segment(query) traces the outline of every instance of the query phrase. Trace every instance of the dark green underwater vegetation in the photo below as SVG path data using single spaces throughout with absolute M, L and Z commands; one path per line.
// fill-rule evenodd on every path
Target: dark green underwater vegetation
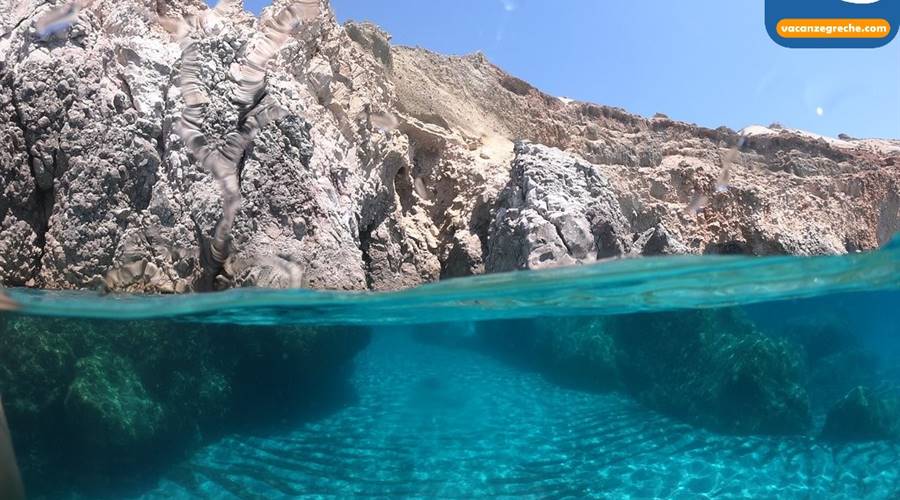
M 827 421 L 819 436 L 825 440 L 839 442 L 900 439 L 900 408 L 893 396 L 880 394 L 864 384 L 874 380 L 878 366 L 877 355 L 856 346 L 852 331 L 842 331 L 829 324 L 787 327 L 777 332 L 762 332 L 742 311 L 731 309 L 634 314 L 619 316 L 485 323 L 478 328 L 478 338 L 490 351 L 537 369 L 559 382 L 598 391 L 622 391 L 647 407 L 686 422 L 724 434 L 749 435 L 799 435 L 815 433 L 814 415 L 819 412 Z
M 277 327 L 197 324 L 171 321 L 93 321 L 8 315 L 0 315 L 0 387 L 25 479 L 31 493 L 41 493 L 43 484 L 77 483 L 86 486 L 102 486 L 103 481 L 146 467 L 148 463 L 172 461 L 221 433 L 240 426 L 271 421 L 305 403 L 328 378 L 339 376 L 340 368 L 368 343 L 370 333 L 366 329 L 285 326 Z
M 282 425 L 296 429 L 302 412 L 327 403 L 348 373 L 349 362 L 370 343 L 368 327 L 248 326 L 170 320 L 128 321 L 65 319 L 8 314 L 0 315 L 0 387 L 25 481 L 32 497 L 56 498 L 56 493 L 128 491 L 139 493 L 156 472 L 162 475 L 203 447 L 229 435 L 249 435 Z M 519 369 L 542 374 L 556 387 L 610 395 L 639 403 L 641 408 L 718 436 L 796 436 L 827 447 L 850 443 L 900 440 L 900 409 L 895 390 L 885 390 L 882 357 L 847 323 L 828 318 L 797 323 L 775 321 L 777 328 L 761 324 L 744 309 L 728 308 L 589 317 L 548 318 L 425 326 L 413 329 L 414 337 L 461 358 L 476 356 L 503 360 Z M 416 396 L 437 402 L 453 380 L 410 370 L 408 378 L 423 377 Z M 466 391 L 447 395 L 448 406 L 465 405 Z M 398 352 L 389 364 L 415 363 Z M 457 373 L 453 377 L 472 379 L 474 373 Z M 382 403 L 369 402 L 372 411 L 380 411 Z M 341 399 L 336 405 L 353 408 L 353 403 Z M 383 336 L 403 336 L 389 328 Z M 359 418 L 374 425 L 375 417 Z

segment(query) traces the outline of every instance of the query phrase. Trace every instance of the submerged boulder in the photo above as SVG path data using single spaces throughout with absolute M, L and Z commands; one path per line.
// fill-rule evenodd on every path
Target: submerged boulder
M 224 333 L 225 341 L 236 353 L 231 383 L 233 411 L 236 418 L 249 423 L 278 419 L 298 408 L 325 404 L 335 396 L 329 383 L 340 379 L 339 372 L 348 360 L 367 345 L 369 336 L 366 329 L 347 327 L 295 326 L 246 326 Z
M 854 329 L 849 325 L 845 324 L 839 318 L 829 317 L 818 319 L 810 323 L 791 324 L 784 327 L 781 336 L 793 343 L 803 348 L 810 366 L 816 365 L 821 361 L 837 354 L 862 349 L 863 344 L 859 336 L 854 334 Z
M 834 403 L 858 387 L 870 387 L 878 384 L 878 380 L 884 377 L 884 368 L 883 357 L 864 341 L 861 329 L 839 316 L 832 314 L 819 314 L 814 317 L 805 317 L 786 322 L 786 324 L 773 330 L 773 334 L 790 342 L 804 353 L 808 369 L 808 388 L 813 409 L 817 413 L 826 413 Z
M 801 353 L 787 342 L 759 334 L 750 322 L 731 310 L 716 311 L 687 311 L 592 318 L 558 318 L 516 322 L 514 326 L 497 323 L 481 325 L 479 335 L 496 352 L 529 360 L 530 365 L 568 383 L 599 390 L 623 390 L 648 407 L 691 423 L 721 432 L 740 434 L 793 434 L 805 432 L 811 425 L 811 408 L 804 382 L 805 366 Z
M 41 319 L 25 317 L 11 318 L 7 321 L 0 315 L 0 392 L 4 397 L 4 404 L 11 420 L 20 419 L 27 423 L 34 423 L 38 417 L 45 414 L 61 401 L 74 374 L 77 358 L 67 337 L 68 332 L 77 331 L 77 325 L 67 330 L 59 323 L 60 335 L 35 335 L 34 330 Z M 48 323 L 55 323 L 55 320 L 44 320 Z
M 103 352 L 79 361 L 76 366 L 76 376 L 65 399 L 65 416 L 69 426 L 81 431 L 76 437 L 102 450 L 111 449 L 132 451 L 155 438 L 162 428 L 163 410 L 159 403 L 152 399 L 129 361 L 114 354 Z
M 557 381 L 587 389 L 603 391 L 621 389 L 622 383 L 617 363 L 618 353 L 614 337 L 610 334 L 603 318 L 542 318 L 538 319 L 480 323 L 476 329 L 482 345 L 497 355 L 525 362 L 531 367 L 542 371 Z
M 825 440 L 835 442 L 873 441 L 884 440 L 900 439 L 900 406 L 896 400 L 890 400 L 879 396 L 870 389 L 865 387 L 857 387 L 838 402 L 834 406 L 829 412 L 821 436 Z
M 883 369 L 883 359 L 875 352 L 862 349 L 856 349 L 833 354 L 819 360 L 810 366 L 809 381 L 809 389 L 816 411 L 826 412 L 830 405 L 847 394 L 853 389 L 859 386 L 870 386 L 877 384 Z
M 546 345 L 549 349 L 549 361 L 552 367 L 571 379 L 584 380 L 590 387 L 602 389 L 612 389 L 621 387 L 621 377 L 618 362 L 619 350 L 614 337 L 609 332 L 606 323 L 592 318 L 578 318 L 576 319 L 552 319 L 544 320 L 545 329 L 540 340 L 540 345 Z
M 751 323 L 730 310 L 673 312 L 622 316 L 611 319 L 620 352 L 619 364 L 627 390 L 646 405 L 696 424 L 721 432 L 741 434 L 793 434 L 805 432 L 811 426 L 811 415 L 808 395 L 803 384 L 803 362 L 797 351 L 788 344 L 756 332 Z
M 95 321 L 0 315 L 0 389 L 26 481 L 33 485 L 78 483 L 86 487 L 124 474 L 129 466 L 165 462 L 233 426 L 268 422 L 274 412 L 289 411 L 293 404 L 314 398 L 311 391 L 319 386 L 327 387 L 337 370 L 366 345 L 370 334 L 363 328 L 282 327 L 197 324 L 166 321 Z

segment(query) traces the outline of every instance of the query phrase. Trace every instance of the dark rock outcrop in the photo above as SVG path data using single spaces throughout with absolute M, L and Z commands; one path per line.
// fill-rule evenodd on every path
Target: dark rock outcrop
M 882 398 L 866 387 L 857 387 L 835 404 L 828 414 L 826 422 L 821 435 L 822 439 L 835 442 L 843 442 L 889 440 L 900 439 L 900 401 Z
M 2 315 L 0 319 L 0 388 L 25 475 L 31 484 L 40 484 L 48 478 L 70 475 L 62 480 L 89 483 L 109 479 L 133 466 L 146 466 L 161 458 L 176 456 L 237 424 L 267 422 L 306 404 L 314 391 L 340 375 L 343 366 L 368 342 L 368 331 L 356 328 L 273 327 L 179 323 L 159 321 L 141 322 L 84 321 Z
M 566 382 L 599 390 L 623 390 L 648 407 L 697 425 L 721 432 L 737 434 L 802 434 L 812 426 L 810 404 L 805 383 L 805 365 L 800 351 L 784 341 L 768 337 L 756 331 L 752 324 L 732 310 L 718 311 L 690 311 L 579 319 L 546 319 L 516 322 L 514 326 L 491 324 L 479 330 L 481 337 L 494 352 L 509 354 L 528 361 L 532 366 Z
M 809 400 L 804 379 L 804 364 L 800 354 L 787 343 L 766 336 L 754 330 L 753 325 L 732 311 L 696 311 L 633 315 L 614 318 L 616 341 L 622 352 L 619 364 L 628 391 L 648 406 L 718 431 L 742 434 L 798 434 L 807 431 L 812 424 Z

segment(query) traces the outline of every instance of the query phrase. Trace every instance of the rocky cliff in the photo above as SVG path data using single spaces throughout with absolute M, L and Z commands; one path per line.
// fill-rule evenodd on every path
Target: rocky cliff
M 549 96 L 491 64 L 481 54 L 449 58 L 420 49 L 391 46 L 389 35 L 369 24 L 339 25 L 326 2 L 278 0 L 257 19 L 243 10 L 240 1 L 225 1 L 212 10 L 201 0 L 102 0 L 77 2 L 78 10 L 58 23 L 60 0 L 0 0 L 0 281 L 1 285 L 67 289 L 104 286 L 117 290 L 170 293 L 241 286 L 304 287 L 351 290 L 404 288 L 447 277 L 590 262 L 610 257 L 688 253 L 831 254 L 876 249 L 900 229 L 900 141 L 832 139 L 783 128 L 706 129 L 660 116 L 645 119 L 618 109 Z M 209 139 L 209 147 L 228 148 L 230 133 L 247 129 L 248 119 L 261 107 L 279 110 L 253 130 L 229 167 L 236 193 L 223 197 L 223 178 L 205 163 L 181 129 L 186 112 L 196 112 L 196 131 Z M 314 13 L 291 24 L 287 40 L 274 40 L 271 29 L 283 25 L 285 8 L 301 3 Z M 261 73 L 252 71 L 254 48 L 272 49 Z M 225 200 L 240 200 L 232 218 Z

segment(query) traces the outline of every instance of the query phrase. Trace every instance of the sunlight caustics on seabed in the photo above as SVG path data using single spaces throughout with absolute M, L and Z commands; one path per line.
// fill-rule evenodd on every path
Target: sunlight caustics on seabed
M 231 437 L 207 447 L 160 479 L 141 499 L 196 498 L 198 490 L 214 498 L 242 498 L 255 495 L 270 498 L 288 498 L 312 495 L 460 498 L 506 496 L 521 498 L 697 498 L 697 494 L 723 497 L 844 498 L 887 495 L 900 479 L 895 465 L 900 448 L 892 443 L 871 443 L 835 449 L 807 437 L 723 436 L 697 429 L 651 412 L 617 394 L 598 394 L 564 388 L 484 355 L 413 343 L 397 330 L 376 337 L 371 347 L 361 354 L 352 382 L 360 397 L 324 419 L 304 423 L 282 433 Z

